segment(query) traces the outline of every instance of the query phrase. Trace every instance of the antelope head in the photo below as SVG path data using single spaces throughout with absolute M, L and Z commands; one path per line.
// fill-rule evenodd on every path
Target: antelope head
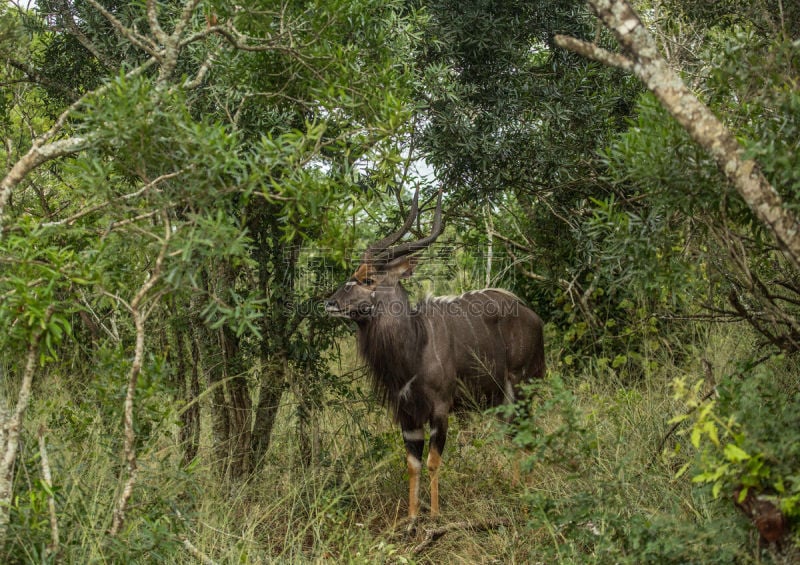
M 418 214 L 418 190 L 414 196 L 410 212 L 401 228 L 382 239 L 370 245 L 363 254 L 360 264 L 348 281 L 332 295 L 326 303 L 326 311 L 331 315 L 348 318 L 358 322 L 366 321 L 375 315 L 382 306 L 392 312 L 394 303 L 400 310 L 409 304 L 405 292 L 399 283 L 401 279 L 411 276 L 416 265 L 416 261 L 413 254 L 426 248 L 436 240 L 442 231 L 441 192 L 439 192 L 431 234 L 418 240 L 410 241 L 395 245 L 409 230 Z

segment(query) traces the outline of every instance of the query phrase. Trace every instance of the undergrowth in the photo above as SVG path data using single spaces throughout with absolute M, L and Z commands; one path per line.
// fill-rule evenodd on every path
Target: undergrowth
M 103 412 L 82 401 L 53 374 L 40 384 L 28 424 L 16 478 L 10 540 L 0 561 L 11 563 L 196 563 L 203 556 L 218 563 L 719 563 L 791 562 L 791 542 L 782 549 L 758 543 L 758 530 L 735 506 L 732 490 L 738 474 L 718 488 L 694 478 L 715 463 L 704 444 L 693 442 L 691 429 L 700 414 L 674 393 L 675 381 L 699 382 L 696 399 L 717 385 L 720 398 L 714 408 L 722 416 L 736 413 L 758 418 L 752 397 L 767 385 L 732 376 L 751 350 L 734 332 L 716 331 L 678 366 L 666 356 L 651 358 L 651 370 L 636 382 L 606 366 L 574 374 L 555 362 L 546 380 L 534 384 L 513 413 L 452 418 L 441 478 L 442 517 L 434 523 L 424 513 L 414 533 L 406 531 L 407 480 L 402 439 L 383 410 L 370 401 L 328 407 L 316 416 L 324 452 L 306 469 L 297 463 L 291 397 L 281 410 L 271 449 L 262 469 L 245 483 L 229 484 L 216 479 L 208 422 L 203 423 L 203 447 L 197 461 L 183 469 L 174 416 L 163 411 L 149 425 L 147 438 L 139 448 L 139 473 L 126 528 L 116 540 L 107 535 L 121 462 L 117 432 Z M 768 371 L 779 390 L 797 391 L 797 377 L 786 360 L 771 360 Z M 43 426 L 53 474 L 53 487 L 42 484 L 36 433 Z M 61 547 L 58 555 L 47 554 L 51 531 L 47 500 L 54 495 Z M 759 424 L 745 450 L 777 442 L 774 427 Z M 769 461 L 792 489 L 791 461 Z M 733 402 L 739 392 L 750 394 L 751 402 Z M 783 403 L 788 419 L 796 405 Z M 423 478 L 422 500 L 428 500 L 427 485 Z M 775 453 L 787 459 L 797 450 Z M 509 426 L 496 416 L 513 417 Z

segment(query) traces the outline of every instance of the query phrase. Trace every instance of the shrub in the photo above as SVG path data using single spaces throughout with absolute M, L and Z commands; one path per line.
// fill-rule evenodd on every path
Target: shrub
M 718 396 L 698 400 L 699 385 L 689 386 L 683 378 L 674 382 L 675 396 L 688 406 L 689 413 L 676 417 L 674 422 L 685 420 L 690 424 L 684 431 L 697 451 L 696 456 L 679 470 L 679 475 L 689 471 L 695 483 L 710 485 L 714 498 L 732 498 L 753 520 L 767 541 L 790 536 L 791 525 L 800 517 L 800 396 L 795 361 L 778 357 L 767 363 L 741 365 L 738 370 L 724 378 L 717 387 Z M 779 510 L 783 517 L 779 525 L 766 523 L 764 512 L 774 512 L 773 508 Z M 750 508 L 756 499 L 763 501 L 759 509 Z M 794 546 L 800 539 L 794 531 Z M 780 532 L 767 530 L 778 527 Z

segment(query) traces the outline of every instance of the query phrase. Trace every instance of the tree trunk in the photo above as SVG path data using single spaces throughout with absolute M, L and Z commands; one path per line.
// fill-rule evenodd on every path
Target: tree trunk
M 309 364 L 303 374 L 296 375 L 292 380 L 292 387 L 297 401 L 296 416 L 297 420 L 296 429 L 299 462 L 301 466 L 307 468 L 319 465 L 320 445 L 320 439 L 318 415 L 318 407 L 319 403 L 318 390 L 313 381 L 315 376 Z
M 287 386 L 287 375 L 290 361 L 289 346 L 291 336 L 296 330 L 292 316 L 292 300 L 296 275 L 295 271 L 299 250 L 299 241 L 285 242 L 276 222 L 275 211 L 272 206 L 260 200 L 250 204 L 248 227 L 255 243 L 254 256 L 259 266 L 258 279 L 260 288 L 269 305 L 260 321 L 262 336 L 260 351 L 262 370 L 260 378 L 259 396 L 254 418 L 251 461 L 253 469 L 257 469 L 262 463 L 271 442 L 271 437 L 280 403 Z
M 239 340 L 229 328 L 223 327 L 220 333 L 220 344 L 224 359 L 223 367 L 225 379 L 226 398 L 227 402 L 224 408 L 228 414 L 227 444 L 228 448 L 228 476 L 232 479 L 240 479 L 246 477 L 250 471 L 250 466 L 252 411 L 252 403 L 247 379 L 246 368 L 241 357 Z
M 192 365 L 186 397 L 186 401 L 190 403 L 183 415 L 182 421 L 183 425 L 181 440 L 184 446 L 183 451 L 183 462 L 185 466 L 193 461 L 200 449 L 200 351 L 195 340 L 188 334 L 185 338 L 185 347 L 188 347 L 191 353 Z
M 283 356 L 274 356 L 264 361 L 261 374 L 259 396 L 255 414 L 255 418 L 252 435 L 252 448 L 251 461 L 252 469 L 257 469 L 262 463 L 270 444 L 272 431 L 286 384 L 286 371 L 289 361 Z
M 315 326 L 311 325 L 308 334 L 305 339 L 310 350 L 306 356 L 305 365 L 301 371 L 291 379 L 293 390 L 297 400 L 297 407 L 296 411 L 297 425 L 296 430 L 300 464 L 305 467 L 316 466 L 320 464 L 321 444 L 319 417 L 319 408 L 322 402 L 323 393 L 322 384 L 324 376 L 321 372 L 322 368 L 318 355 L 321 345 Z
M 166 343 L 161 344 L 169 354 L 170 363 L 174 365 L 174 379 L 175 395 L 180 411 L 179 443 L 183 451 L 183 464 L 188 465 L 197 455 L 199 444 L 199 409 L 198 405 L 199 387 L 198 375 L 199 367 L 199 356 L 197 351 L 196 342 L 188 333 L 183 321 L 175 319 L 167 326 L 166 337 Z M 173 311 L 187 308 L 189 304 L 177 304 L 173 302 L 170 306 Z
M 229 426 L 228 421 L 228 413 L 224 408 L 226 404 L 224 393 L 221 382 L 222 378 L 221 361 L 219 351 L 214 342 L 212 334 L 199 315 L 202 308 L 200 296 L 196 294 L 192 297 L 190 309 L 191 314 L 193 363 L 205 377 L 205 387 L 211 390 L 210 410 L 212 433 L 212 448 L 220 476 L 226 476 L 228 452 L 227 443 Z M 206 288 L 209 282 L 204 281 Z
M 199 380 L 200 365 L 199 360 L 199 352 L 196 341 L 184 332 L 181 333 L 181 357 L 191 361 L 188 374 L 183 373 L 181 381 L 184 386 L 183 400 L 187 403 L 181 415 L 181 422 L 180 441 L 183 448 L 183 464 L 188 465 L 196 458 L 199 450 L 200 434 L 200 416 L 199 397 L 200 393 Z
M 229 328 L 223 327 L 218 330 L 210 330 L 199 316 L 202 306 L 199 296 L 192 299 L 193 351 L 193 364 L 205 372 L 208 386 L 211 390 L 211 413 L 214 457 L 221 478 L 236 479 L 246 476 L 250 469 L 250 450 L 252 415 L 252 406 L 247 379 L 247 365 L 242 357 L 239 339 Z M 211 294 L 222 294 L 222 290 L 233 283 L 233 273 L 229 265 L 221 265 L 217 273 L 213 273 L 213 286 L 211 278 L 207 272 L 205 284 Z

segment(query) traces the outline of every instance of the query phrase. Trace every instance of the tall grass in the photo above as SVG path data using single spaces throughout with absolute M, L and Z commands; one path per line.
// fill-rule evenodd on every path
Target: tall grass
M 668 350 L 654 351 L 645 376 L 635 381 L 604 366 L 570 374 L 552 358 L 552 379 L 535 391 L 524 414 L 533 438 L 526 442 L 519 434 L 488 414 L 452 420 L 441 476 L 442 517 L 435 523 L 424 515 L 414 533 L 406 530 L 407 481 L 402 440 L 386 413 L 369 399 L 338 400 L 315 415 L 323 448 L 316 464 L 306 469 L 297 461 L 293 399 L 288 395 L 280 412 L 270 452 L 262 468 L 247 482 L 230 485 L 215 478 L 208 422 L 204 422 L 201 456 L 189 469 L 182 469 L 174 419 L 164 419 L 139 449 L 140 470 L 126 528 L 118 541 L 106 536 L 122 461 L 110 421 L 75 407 L 74 391 L 52 374 L 41 384 L 27 425 L 30 432 L 46 424 L 62 538 L 60 560 L 69 563 L 196 563 L 200 554 L 219 563 L 502 563 L 719 562 L 758 559 L 751 525 L 736 513 L 729 499 L 715 500 L 686 475 L 676 479 L 677 468 L 692 454 L 679 428 L 666 442 L 671 459 L 657 451 L 669 428 L 668 420 L 684 409 L 671 395 L 671 381 L 678 376 L 708 377 L 708 367 L 721 374 L 752 349 L 736 329 L 720 328 L 699 337 L 678 363 Z M 18 504 L 12 513 L 12 539 L 5 562 L 46 562 L 44 547 L 50 541 L 45 508 L 35 499 L 43 497 L 34 445 L 26 445 L 17 477 Z M 434 540 L 431 532 L 439 527 L 442 535 Z M 467 523 L 484 525 L 478 532 Z M 423 501 L 428 494 L 423 480 Z

